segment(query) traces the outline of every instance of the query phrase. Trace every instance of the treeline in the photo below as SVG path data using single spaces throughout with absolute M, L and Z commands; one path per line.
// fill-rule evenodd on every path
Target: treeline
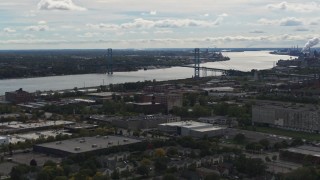
M 35 51 L 31 51 L 34 53 L 0 53 L 0 79 L 28 77 L 35 77 L 57 75 L 85 74 L 88 73 L 105 73 L 107 70 L 107 66 L 106 53 L 99 54 L 92 54 L 91 52 L 85 53 L 63 53 L 66 51 L 55 51 L 46 53 Z M 132 71 L 140 69 L 146 66 L 172 66 L 185 64 L 189 63 L 188 57 L 174 56 L 178 53 L 166 53 L 155 51 L 149 51 L 145 53 L 142 52 L 138 53 L 134 52 L 128 53 L 117 51 L 113 57 L 113 65 L 114 71 Z

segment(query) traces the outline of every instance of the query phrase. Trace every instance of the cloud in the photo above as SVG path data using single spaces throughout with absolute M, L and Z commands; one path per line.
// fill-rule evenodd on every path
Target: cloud
M 286 18 L 281 20 L 280 23 L 281 26 L 298 26 L 303 24 L 303 21 L 299 19 L 292 17 L 290 18 Z
M 150 11 L 149 14 L 152 15 L 157 15 L 157 11 L 153 10 L 154 11 Z
M 41 31 L 45 31 L 49 30 L 49 26 L 48 26 L 46 21 L 38 21 L 38 24 L 37 25 L 29 26 L 25 27 L 24 30 L 29 31 L 37 31 L 37 32 Z
M 309 29 L 305 28 L 296 28 L 295 31 L 299 31 L 302 32 L 309 31 Z
M 255 31 L 250 31 L 250 33 L 261 34 L 266 32 L 259 30 L 253 30 Z
M 156 34 L 169 34 L 174 32 L 170 30 L 169 30 L 158 30 L 153 32 Z
M 288 3 L 286 2 L 280 2 L 282 3 L 274 4 L 269 4 L 268 3 L 267 8 L 275 10 L 286 10 L 288 7 Z
M 86 33 L 82 35 L 78 35 L 78 37 L 87 38 L 91 38 L 98 35 L 98 33 L 86 32 L 88 33 Z
M 30 31 L 37 31 L 37 32 L 41 31 L 45 31 L 49 30 L 49 27 L 47 25 L 43 25 L 39 24 L 40 25 L 28 26 L 26 27 L 25 30 Z
M 4 28 L 3 31 L 7 33 L 12 33 L 16 32 L 16 30 L 8 27 L 6 28 Z
M 297 3 L 289 3 L 285 1 L 283 1 L 283 2 L 271 4 L 268 4 L 267 7 L 268 9 L 273 10 L 291 11 L 298 12 L 308 12 L 319 11 L 320 9 L 320 4 L 315 2 Z
M 40 25 L 47 24 L 47 22 L 45 21 L 39 21 L 38 24 Z
M 43 10 L 69 10 L 82 11 L 87 9 L 82 7 L 81 7 L 74 4 L 72 0 L 41 0 L 38 4 L 38 9 Z
M 304 21 L 300 19 L 298 19 L 294 17 L 287 17 L 289 18 L 285 18 L 276 20 L 271 20 L 263 18 L 259 20 L 258 21 L 259 24 L 266 25 L 272 25 L 289 26 L 299 26 L 304 24 Z
M 87 24 L 87 27 L 98 29 L 110 30 L 133 29 L 138 28 L 142 29 L 161 28 L 175 28 L 196 27 L 213 27 L 218 25 L 223 21 L 223 17 L 219 17 L 214 21 L 207 21 L 191 19 L 171 19 L 153 20 L 149 20 L 141 18 L 134 19 L 132 22 L 123 23 L 119 25 L 117 24 L 106 24 L 102 23 L 98 24 Z
M 224 14 L 220 14 L 219 17 L 226 17 L 230 16 L 226 13 L 222 13 Z

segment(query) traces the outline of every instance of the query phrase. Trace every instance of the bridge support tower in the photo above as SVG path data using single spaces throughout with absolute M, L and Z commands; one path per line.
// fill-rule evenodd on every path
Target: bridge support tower
M 111 48 L 110 47 L 107 51 L 107 73 L 111 75 L 113 74 L 113 53 Z
M 194 73 L 194 78 L 199 78 L 200 76 L 200 50 L 199 48 L 195 48 L 194 55 L 194 64 L 195 62 L 194 66 L 195 74 Z

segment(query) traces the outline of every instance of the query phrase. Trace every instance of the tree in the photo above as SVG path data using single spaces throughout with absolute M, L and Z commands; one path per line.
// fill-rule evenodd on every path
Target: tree
M 58 176 L 53 179 L 55 180 L 67 180 L 69 179 L 65 176 Z
M 177 178 L 172 174 L 165 174 L 162 179 L 163 180 L 177 180 Z
M 16 166 L 12 168 L 10 173 L 11 179 L 16 180 L 22 180 L 23 175 L 29 172 L 30 170 L 30 168 L 28 166 L 24 165 L 19 165 L 17 166 Z
M 156 159 L 154 163 L 155 169 L 158 171 L 163 171 L 167 169 L 167 163 L 168 163 L 166 158 L 162 157 L 160 157 Z
M 302 180 L 300 179 L 307 180 L 314 180 L 319 178 L 320 177 L 320 173 L 313 167 L 302 167 L 285 175 L 285 180 Z
M 40 180 L 50 180 L 51 179 L 49 174 L 48 173 L 44 171 L 40 171 L 37 175 L 37 178 L 35 179 Z
M 271 162 L 271 160 L 269 156 L 266 156 L 265 159 L 266 162 Z
M 176 147 L 170 147 L 169 149 L 168 147 L 167 154 L 169 156 L 174 156 L 178 155 L 178 151 Z
M 270 145 L 270 144 L 269 140 L 265 139 L 260 140 L 259 143 L 265 148 L 263 149 L 268 149 Z
M 51 160 L 49 160 L 45 162 L 43 166 L 49 166 L 53 167 L 56 166 L 56 163 Z
M 158 157 L 164 157 L 166 154 L 165 150 L 163 148 L 159 148 L 155 150 L 155 156 Z
M 121 171 L 121 176 L 125 178 L 126 179 L 131 175 L 130 171 L 126 170 L 122 172 Z
M 33 158 L 30 162 L 30 166 L 37 166 L 37 161 L 34 159 Z
M 141 162 L 142 165 L 149 166 L 151 165 L 152 161 L 146 158 L 143 158 Z
M 114 170 L 111 174 L 111 178 L 114 179 L 120 179 L 120 174 L 118 170 Z
M 237 144 L 243 144 L 245 142 L 246 138 L 244 134 L 240 133 L 236 135 L 233 139 Z
M 93 176 L 93 180 L 108 180 L 111 178 L 106 175 L 102 175 L 102 173 L 96 173 L 94 177 Z
M 300 138 L 296 138 L 291 142 L 291 146 L 299 146 L 304 144 L 303 140 Z
M 150 171 L 149 167 L 146 166 L 146 165 L 142 165 L 137 168 L 137 173 L 144 176 L 148 176 Z
M 244 173 L 250 176 L 250 177 L 254 177 L 259 175 L 263 175 L 265 172 L 266 166 L 261 159 L 255 159 L 247 158 L 243 155 L 242 155 L 236 160 L 235 165 L 236 167 L 239 172 Z
M 205 176 L 204 180 L 220 180 L 220 176 L 218 174 L 214 173 L 210 173 L 209 175 Z

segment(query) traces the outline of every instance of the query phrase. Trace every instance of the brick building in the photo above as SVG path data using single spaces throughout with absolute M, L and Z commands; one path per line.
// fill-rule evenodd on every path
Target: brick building
M 25 91 L 21 88 L 20 89 L 12 92 L 6 92 L 5 95 L 5 100 L 15 104 L 30 102 L 34 101 L 34 95 Z

